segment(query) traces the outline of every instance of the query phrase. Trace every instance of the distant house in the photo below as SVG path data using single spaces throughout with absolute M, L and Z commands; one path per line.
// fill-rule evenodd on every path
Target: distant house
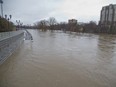
M 104 28 L 104 31 L 109 32 L 116 32 L 116 4 L 111 4 L 107 6 L 104 6 L 101 11 L 100 20 L 99 25 L 100 25 L 103 30 Z

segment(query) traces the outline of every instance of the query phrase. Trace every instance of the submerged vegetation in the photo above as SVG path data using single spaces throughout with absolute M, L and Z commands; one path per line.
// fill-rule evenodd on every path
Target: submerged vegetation
M 51 17 L 47 20 L 41 20 L 34 25 L 34 27 L 38 29 L 43 31 L 50 30 L 60 30 L 74 32 L 80 32 L 85 33 L 83 32 L 88 33 L 94 33 L 99 32 L 97 31 L 98 27 L 97 23 L 93 21 L 91 21 L 88 23 L 80 23 L 76 22 L 76 23 L 62 22 L 58 23 L 56 19 L 53 17 Z M 75 20 L 77 19 L 72 19 Z

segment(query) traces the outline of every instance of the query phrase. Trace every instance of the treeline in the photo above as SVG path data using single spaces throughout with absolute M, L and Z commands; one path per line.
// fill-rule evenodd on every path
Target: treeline
M 97 22 L 91 21 L 88 23 L 78 23 L 78 22 L 75 24 L 71 23 L 73 24 L 65 23 L 67 22 L 62 22 L 58 23 L 56 19 L 53 17 L 51 17 L 47 20 L 42 20 L 34 24 L 34 28 L 36 28 L 43 31 L 50 30 L 60 30 L 74 32 L 80 32 L 85 33 L 83 32 L 88 33 L 94 33 L 98 32 L 97 29 L 98 29 L 98 25 L 95 23 Z
M 13 23 L 9 21 L 4 18 L 0 17 L 0 32 L 6 32 L 15 30 L 14 24 Z
M 34 24 L 34 27 L 40 30 L 45 31 L 49 29 L 50 30 L 57 30 L 56 26 L 58 25 L 58 24 L 55 18 L 53 17 L 51 17 L 47 20 L 42 20 Z

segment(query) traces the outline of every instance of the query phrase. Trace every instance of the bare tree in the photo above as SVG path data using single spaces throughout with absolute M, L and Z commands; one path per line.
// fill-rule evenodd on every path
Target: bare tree
M 54 30 L 54 27 L 57 23 L 56 19 L 54 17 L 50 17 L 48 20 L 49 26 L 51 30 Z
M 42 30 L 42 31 L 46 31 L 47 30 L 48 22 L 49 21 L 43 20 L 39 21 L 37 24 L 38 28 Z
M 64 31 L 66 31 L 67 27 L 67 23 L 65 22 L 60 22 L 59 26 L 60 24 L 60 29 Z
M 96 32 L 97 28 L 97 25 L 95 21 L 90 21 L 90 22 L 85 24 L 84 27 L 84 32 L 91 33 L 92 33 Z

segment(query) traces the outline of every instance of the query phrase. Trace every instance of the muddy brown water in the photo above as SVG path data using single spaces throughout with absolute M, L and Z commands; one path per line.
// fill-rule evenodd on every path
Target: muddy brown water
M 98 35 L 88 34 L 64 33 L 60 31 L 56 31 L 52 32 L 48 31 L 47 32 L 43 32 L 35 30 L 29 30 L 33 37 L 33 41 L 24 41 L 24 42 L 20 48 L 6 61 L 0 66 L 0 87 L 116 87 L 116 36 L 114 35 Z

